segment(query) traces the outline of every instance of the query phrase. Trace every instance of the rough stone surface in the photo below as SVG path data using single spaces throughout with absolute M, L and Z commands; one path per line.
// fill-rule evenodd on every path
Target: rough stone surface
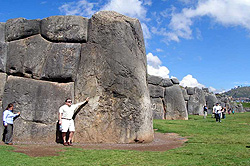
M 153 118 L 156 119 L 165 119 L 166 114 L 164 106 L 164 99 L 160 98 L 151 98 L 151 107 L 153 114 Z
M 149 91 L 150 97 L 155 98 L 160 98 L 158 97 L 163 98 L 164 96 L 164 88 L 162 87 L 150 84 L 148 85 L 149 87 Z
M 0 42 L 0 71 L 2 72 L 6 72 L 6 63 L 7 57 L 8 43 L 2 42 Z
M 81 44 L 67 43 L 53 43 L 47 53 L 47 57 L 48 57 L 45 63 L 43 72 L 42 77 L 42 79 L 56 81 L 60 82 L 64 82 L 75 81 L 78 67 L 78 65 L 80 58 Z
M 68 42 L 86 42 L 87 40 L 88 20 L 89 19 L 79 16 L 52 16 L 41 20 L 41 34 L 47 39 L 51 41 Z
M 148 75 L 147 82 L 150 84 L 156 85 L 160 85 L 161 81 L 162 83 L 163 78 L 159 77 L 160 76 Z
M 10 42 L 9 45 L 8 50 L 7 63 L 6 67 L 7 73 L 21 75 L 28 77 L 36 78 L 40 79 L 43 69 L 43 67 L 47 57 L 47 53 L 51 44 L 51 43 L 45 40 L 39 35 L 35 35 L 27 38 L 15 41 Z
M 0 42 L 5 42 L 5 24 L 7 23 L 0 22 Z
M 195 93 L 192 95 L 191 95 L 189 100 L 188 101 L 187 106 L 188 114 L 195 115 L 204 115 L 203 110 L 204 105 L 206 105 L 205 96 L 204 92 L 200 89 L 196 87 L 194 89 Z
M 14 18 L 16 19 L 11 19 L 7 20 L 6 25 L 6 41 L 11 41 L 19 39 L 23 39 L 23 38 L 38 34 L 40 33 L 40 21 L 39 19 L 35 20 L 28 20 L 24 18 Z
M 115 142 L 120 143 L 143 142 L 149 142 L 153 140 L 152 113 L 150 110 L 150 98 L 146 78 L 146 58 L 142 30 L 139 21 L 119 14 L 115 12 L 110 12 L 106 11 L 97 13 L 90 19 L 88 44 L 83 44 L 81 55 L 81 59 L 77 79 L 75 95 L 77 102 L 88 96 L 92 98 L 86 108 L 89 111 L 84 112 L 77 117 L 76 122 L 77 129 L 75 137 L 76 141 L 91 142 Z
M 179 80 L 178 79 L 174 77 L 175 78 L 171 78 L 172 83 L 175 84 L 179 84 Z
M 167 78 L 163 79 L 162 79 L 161 83 L 159 85 L 163 87 L 168 87 L 173 86 L 173 81 L 172 83 L 171 79 Z
M 181 88 L 183 95 L 185 101 L 188 101 L 190 97 L 187 93 L 187 90 L 183 88 Z
M 183 96 L 181 88 L 180 89 L 179 85 L 173 85 L 173 86 L 165 88 L 165 93 L 166 109 L 166 119 L 179 119 L 186 120 L 188 119 L 188 115 L 185 102 Z
M 207 94 L 206 95 L 205 97 L 208 108 L 208 109 L 212 109 L 214 105 L 218 102 L 218 100 L 215 95 L 216 94 L 209 94 L 211 93 Z
M 21 116 L 16 119 L 14 126 L 14 140 L 17 141 L 30 141 L 28 140 L 37 141 L 46 140 L 50 141 L 55 140 L 56 132 L 56 123 L 58 119 L 58 110 L 60 106 L 64 104 L 65 98 L 69 97 L 74 98 L 74 83 L 62 83 L 62 84 L 25 78 L 17 77 L 13 76 L 9 76 L 7 80 L 3 97 L 3 108 L 5 108 L 8 103 L 14 102 L 15 107 L 15 111 L 21 111 Z
M 187 87 L 187 94 L 189 95 L 193 95 L 195 92 L 194 88 L 192 87 Z
M 1 79 L 0 84 L 0 101 L 2 101 L 4 90 L 4 89 L 6 82 L 7 78 L 7 74 L 5 73 L 0 73 L 0 81 Z M 2 106 L 1 104 L 0 106 Z

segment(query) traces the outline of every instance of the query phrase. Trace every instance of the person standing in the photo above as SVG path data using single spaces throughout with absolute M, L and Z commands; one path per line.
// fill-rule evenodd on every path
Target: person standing
M 13 137 L 13 124 L 14 118 L 20 115 L 20 112 L 19 112 L 15 114 L 13 112 L 14 105 L 11 103 L 9 103 L 7 107 L 3 113 L 3 124 L 5 128 L 5 138 L 4 140 L 5 144 L 9 145 L 13 145 L 12 141 Z
M 89 100 L 89 98 L 88 98 L 83 102 L 78 103 L 76 104 L 72 104 L 72 100 L 69 98 L 68 97 L 65 101 L 65 104 L 59 108 L 59 124 L 61 125 L 62 129 L 61 129 L 63 140 L 63 145 L 66 146 L 72 146 L 72 139 L 75 131 L 74 120 L 72 119 L 75 111 L 78 107 L 88 102 Z M 69 129 L 69 133 L 70 131 L 68 142 L 66 142 L 66 134 Z
M 204 119 L 206 119 L 208 109 L 206 105 L 205 104 L 203 112 L 204 114 Z
M 219 122 L 217 121 L 221 122 L 221 115 L 222 111 L 221 113 L 222 107 L 218 104 L 220 103 L 215 103 L 217 104 L 213 107 L 213 111 L 215 114 L 216 122 Z

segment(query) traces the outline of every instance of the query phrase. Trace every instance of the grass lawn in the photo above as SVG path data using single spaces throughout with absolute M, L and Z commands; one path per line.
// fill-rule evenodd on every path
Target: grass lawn
M 154 128 L 158 129 L 159 132 L 168 132 L 178 133 L 182 136 L 188 137 L 189 141 L 185 143 L 183 147 L 178 148 L 163 152 L 146 152 L 122 150 L 87 150 L 76 148 L 69 148 L 65 147 L 66 151 L 60 153 L 60 156 L 48 157 L 30 157 L 24 154 L 12 152 L 13 147 L 4 145 L 0 147 L 0 166 L 23 165 L 23 166 L 30 165 L 40 165 L 44 166 L 59 165 L 92 165 L 90 166 L 99 165 L 105 166 L 110 165 L 119 165 L 123 166 L 128 165 L 141 165 L 145 166 L 156 165 L 156 166 L 163 165 L 167 165 L 171 166 L 178 165 L 184 166 L 197 165 L 203 166 L 208 165 L 216 166 L 227 165 L 233 165 L 237 166 L 239 165 L 250 166 L 250 112 L 246 113 L 237 113 L 234 115 L 226 115 L 226 119 L 222 119 L 222 123 L 216 123 L 214 119 L 210 118 L 210 114 L 205 120 L 202 116 L 189 116 L 189 121 L 179 120 L 173 120 L 169 121 L 163 120 L 154 120 Z

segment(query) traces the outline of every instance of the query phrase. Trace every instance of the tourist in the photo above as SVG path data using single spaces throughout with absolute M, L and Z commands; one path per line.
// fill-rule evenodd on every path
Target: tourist
M 89 100 L 89 98 L 88 98 L 83 102 L 75 104 L 72 104 L 72 100 L 69 98 L 65 100 L 65 105 L 61 106 L 59 109 L 59 124 L 61 125 L 61 129 L 63 140 L 63 145 L 68 146 L 66 145 L 72 146 L 72 139 L 74 134 L 75 128 L 74 124 L 74 120 L 72 119 L 75 111 L 78 107 L 88 102 Z M 70 132 L 68 141 L 66 141 L 66 134 L 69 129 L 69 133 Z
M 220 103 L 216 103 L 216 104 L 213 108 L 213 113 L 215 113 L 216 122 L 221 122 L 221 116 L 222 110 L 221 112 L 222 108 L 219 104 Z
M 203 111 L 204 115 L 204 119 L 206 119 L 208 109 L 206 105 L 205 104 Z
M 223 107 L 222 112 L 222 119 L 225 119 L 226 117 L 226 107 Z
M 19 114 L 20 116 L 20 112 L 19 112 L 15 114 L 13 112 L 14 105 L 11 102 L 7 107 L 3 113 L 3 124 L 5 128 L 4 131 L 4 140 L 5 144 L 9 145 L 13 145 L 12 141 L 13 137 L 13 124 L 14 118 L 18 116 Z

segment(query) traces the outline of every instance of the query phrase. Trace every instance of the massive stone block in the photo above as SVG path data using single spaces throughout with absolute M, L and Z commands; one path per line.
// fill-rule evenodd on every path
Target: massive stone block
M 35 20 L 28 20 L 24 18 L 14 18 L 16 19 L 11 19 L 7 20 L 6 25 L 6 41 L 11 41 L 19 39 L 22 39 L 30 36 L 35 35 L 40 33 L 40 21 L 39 19 Z
M 164 99 L 160 98 L 151 98 L 151 107 L 153 114 L 153 118 L 156 119 L 166 119 L 165 114 L 166 116 L 165 104 Z
M 186 120 L 188 119 L 188 115 L 185 102 L 183 96 L 181 88 L 180 89 L 179 85 L 173 85 L 173 86 L 165 88 L 165 93 L 166 109 L 166 119 L 177 119 Z
M 28 37 L 28 38 L 10 42 L 9 45 L 8 50 L 7 63 L 6 67 L 7 73 L 13 74 L 24 75 L 27 77 L 32 77 L 38 79 L 40 78 L 42 73 L 44 64 L 47 57 L 47 53 L 51 45 L 51 43 L 45 40 L 39 35 L 34 35 L 36 36 Z
M 160 76 L 149 75 L 148 76 L 147 80 L 148 84 L 159 85 L 160 85 L 161 81 L 162 83 L 163 78 L 159 77 Z
M 188 114 L 195 115 L 202 115 L 204 114 L 203 111 L 204 104 L 205 106 L 206 104 L 204 91 L 196 87 L 194 89 L 194 94 L 190 96 L 190 100 L 189 98 L 187 105 Z
M 5 23 L 1 22 L 0 23 L 0 42 L 5 42 Z
M 8 43 L 2 42 L 0 42 L 0 71 L 2 72 L 6 72 L 6 67 L 7 55 Z
M 87 39 L 88 19 L 80 16 L 52 16 L 41 20 L 41 34 L 47 39 L 52 41 L 67 42 L 85 42 L 88 40 Z
M 58 111 L 60 106 L 64 104 L 64 100 L 68 97 L 74 98 L 74 83 L 62 83 L 62 84 L 25 78 L 17 77 L 13 76 L 9 76 L 7 80 L 3 97 L 3 109 L 8 105 L 6 104 L 13 102 L 15 106 L 15 111 L 20 111 L 22 115 L 15 120 L 14 139 L 16 141 L 44 141 L 46 140 L 50 142 L 55 140 L 56 136 L 56 123 L 58 119 Z
M 5 73 L 0 73 L 0 101 L 2 101 L 4 90 L 4 89 L 6 82 L 7 78 L 7 74 Z
M 67 43 L 53 43 L 47 53 L 47 57 L 48 57 L 45 63 L 44 68 L 42 75 L 42 79 L 56 81 L 60 82 L 64 82 L 75 81 L 79 62 L 80 58 L 81 44 Z
M 205 97 L 208 108 L 208 109 L 212 109 L 213 107 L 218 101 L 217 96 L 216 98 L 215 94 L 208 93 L 208 95 L 207 93 Z
M 149 87 L 149 91 L 150 97 L 155 98 L 163 98 L 164 96 L 164 88 L 163 87 L 150 84 L 148 85 Z
M 77 131 L 75 137 L 76 141 L 97 142 L 113 142 L 120 143 L 143 142 L 153 141 L 152 113 L 150 109 L 150 100 L 146 78 L 146 58 L 142 30 L 139 21 L 119 14 L 115 12 L 102 11 L 97 13 L 90 18 L 89 33 L 89 39 L 87 44 L 83 44 L 81 55 L 81 60 L 79 68 L 75 90 L 75 97 L 77 101 L 81 101 L 88 96 L 92 98 L 86 108 L 88 111 L 80 113 L 76 120 Z
M 168 87 L 173 86 L 173 81 L 172 83 L 171 79 L 167 78 L 163 79 L 162 79 L 161 83 L 159 85 L 163 87 Z
M 190 97 L 187 93 L 187 90 L 183 88 L 181 88 L 183 96 L 185 101 L 188 101 Z

